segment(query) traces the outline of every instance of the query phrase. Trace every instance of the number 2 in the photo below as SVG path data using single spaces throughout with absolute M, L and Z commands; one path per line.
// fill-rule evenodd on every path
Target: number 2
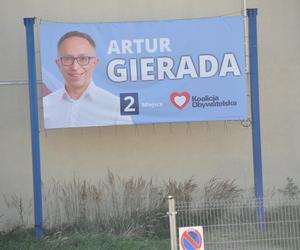
M 134 112 L 137 110 L 133 107 L 132 106 L 134 105 L 135 99 L 131 96 L 126 96 L 124 99 L 124 101 L 130 100 L 129 101 L 128 105 L 124 108 L 124 112 Z
M 139 108 L 138 93 L 120 93 L 120 114 L 123 115 L 138 115 L 139 113 Z

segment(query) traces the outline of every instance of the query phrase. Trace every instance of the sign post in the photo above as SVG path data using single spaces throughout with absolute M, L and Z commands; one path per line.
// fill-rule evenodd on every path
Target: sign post
M 44 235 L 43 234 L 42 221 L 43 223 L 42 206 L 41 178 L 40 161 L 40 154 L 39 131 L 38 106 L 37 98 L 36 75 L 35 51 L 34 40 L 34 18 L 24 18 L 24 23 L 26 31 L 27 56 L 28 72 L 28 81 L 30 104 L 30 111 L 31 133 L 32 153 L 33 175 L 34 206 L 35 224 L 35 232 L 37 239 Z
M 263 193 L 263 178 L 262 169 L 261 146 L 260 123 L 259 100 L 259 90 L 258 67 L 257 37 L 257 24 L 256 19 L 257 13 L 257 9 L 247 9 L 247 15 L 249 19 L 249 42 L 250 64 L 250 74 L 251 96 L 251 102 L 252 124 L 252 141 L 253 153 L 254 175 L 254 179 L 256 202 L 256 214 L 258 226 L 261 228 L 264 228 L 264 216 Z
M 169 216 L 170 233 L 171 239 L 171 250 L 176 250 L 178 249 L 177 244 L 177 238 L 176 227 L 177 229 L 176 222 L 176 215 L 177 213 L 175 209 L 175 200 L 173 196 L 168 196 L 168 198 L 169 212 L 167 213 Z

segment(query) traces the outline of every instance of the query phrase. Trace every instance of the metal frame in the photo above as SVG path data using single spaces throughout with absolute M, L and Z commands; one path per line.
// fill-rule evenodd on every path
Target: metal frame
M 36 237 L 41 237 L 43 233 L 42 195 L 41 186 L 40 149 L 39 136 L 39 129 L 37 88 L 35 56 L 34 33 L 34 26 L 35 18 L 24 18 L 24 23 L 26 30 L 27 58 L 28 68 L 28 81 L 30 104 L 31 137 L 32 149 L 33 178 L 34 196 L 35 226 Z M 249 19 L 249 42 L 250 64 L 251 99 L 252 125 L 253 156 L 254 170 L 254 174 L 255 194 L 258 206 L 256 214 L 260 227 L 264 226 L 263 186 L 262 164 L 261 153 L 260 124 L 259 101 L 258 72 L 257 40 L 257 32 L 256 23 L 257 9 L 247 9 L 247 15 Z M 170 217 L 176 215 L 170 214 Z
M 254 179 L 255 195 L 257 202 L 257 210 L 256 214 L 259 227 L 264 228 L 264 216 L 263 193 L 263 178 L 262 167 L 261 146 L 260 123 L 259 98 L 259 89 L 258 66 L 257 36 L 257 23 L 256 19 L 257 13 L 257 8 L 254 9 L 247 9 L 248 22 L 249 32 L 249 45 L 250 67 L 250 74 L 251 96 L 251 105 L 252 127 L 252 141 L 253 155 L 254 175 Z
M 42 201 L 41 180 L 40 157 L 39 127 L 38 108 L 37 88 L 36 73 L 35 52 L 34 37 L 34 26 L 35 18 L 24 18 L 24 23 L 26 31 L 27 58 L 28 70 L 28 83 L 30 103 L 30 113 L 31 133 L 32 153 L 33 175 L 33 182 L 34 204 L 35 230 L 36 237 L 39 238 L 43 236 L 43 229 L 42 224 L 43 224 Z

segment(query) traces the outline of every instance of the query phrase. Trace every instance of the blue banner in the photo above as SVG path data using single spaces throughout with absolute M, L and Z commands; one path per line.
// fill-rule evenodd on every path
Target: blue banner
M 113 23 L 74 24 L 68 23 L 42 23 L 40 29 L 41 55 L 43 90 L 44 118 L 45 128 L 79 127 L 172 122 L 183 122 L 229 120 L 242 120 L 247 118 L 247 103 L 243 17 L 239 16 L 181 20 Z

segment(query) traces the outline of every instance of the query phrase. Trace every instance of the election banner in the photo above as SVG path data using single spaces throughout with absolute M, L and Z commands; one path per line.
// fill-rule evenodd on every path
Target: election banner
M 41 66 L 42 70 L 44 124 L 45 128 L 56 128 L 102 126 L 175 122 L 242 120 L 247 119 L 247 105 L 244 33 L 243 17 L 239 16 L 179 20 L 111 23 L 55 23 L 43 22 L 40 27 Z

